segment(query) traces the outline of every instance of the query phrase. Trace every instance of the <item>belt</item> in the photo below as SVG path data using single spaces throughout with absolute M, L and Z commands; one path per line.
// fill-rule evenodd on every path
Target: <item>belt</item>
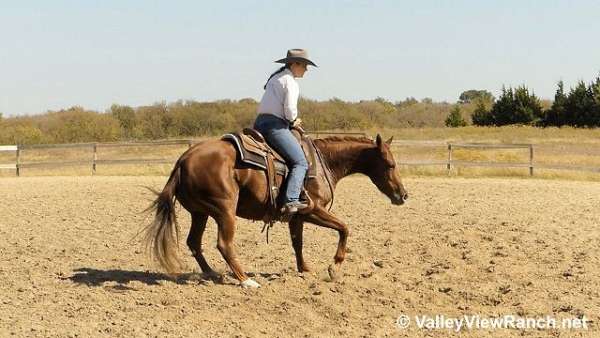
M 274 115 L 275 114 L 265 113 L 259 113 L 257 117 L 257 119 L 261 117 L 271 117 L 276 118 L 287 123 L 289 125 L 291 125 L 291 122 L 286 119 L 283 119 L 278 116 Z

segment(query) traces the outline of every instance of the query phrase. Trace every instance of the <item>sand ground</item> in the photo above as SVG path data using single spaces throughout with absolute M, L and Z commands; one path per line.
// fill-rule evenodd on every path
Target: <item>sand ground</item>
M 365 177 L 351 177 L 340 183 L 333 212 L 350 225 L 349 251 L 340 280 L 329 282 L 326 271 L 335 251 L 338 236 L 333 231 L 310 225 L 305 226 L 305 257 L 315 272 L 299 275 L 296 271 L 287 225 L 279 224 L 272 229 L 268 245 L 259 222 L 239 220 L 236 241 L 241 263 L 263 287 L 255 290 L 241 289 L 229 275 L 220 283 L 202 279 L 184 244 L 189 226 L 189 215 L 181 208 L 177 209 L 181 228 L 181 252 L 188 270 L 176 278 L 165 275 L 150 261 L 134 236 L 151 218 L 141 212 L 149 203 L 152 196 L 143 186 L 161 188 L 167 177 L 97 177 L 29 177 L 0 179 L 0 337 L 210 337 L 214 336 L 265 337 L 361 336 L 438 337 L 588 337 L 600 336 L 600 183 L 525 179 L 410 178 L 404 181 L 411 196 L 405 206 L 393 206 Z M 587 318 L 588 329 L 529 329 L 463 330 L 457 333 L 446 329 L 422 329 L 415 326 L 414 315 L 447 316 L 478 315 L 485 318 L 512 315 L 524 317 Z M 218 271 L 228 271 L 215 246 L 215 224 L 210 220 L 204 240 L 206 257 Z M 400 329 L 394 322 L 403 313 L 413 320 L 407 329 Z

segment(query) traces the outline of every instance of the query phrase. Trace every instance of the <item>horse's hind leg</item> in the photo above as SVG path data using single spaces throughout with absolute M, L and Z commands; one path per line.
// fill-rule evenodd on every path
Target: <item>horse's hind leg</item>
M 199 212 L 195 212 L 191 214 L 192 222 L 191 228 L 187 240 L 187 244 L 192 253 L 192 254 L 198 263 L 201 269 L 204 274 L 210 277 L 215 277 L 219 275 L 208 265 L 203 255 L 202 244 L 202 239 L 205 229 L 208 218 L 208 215 Z
M 218 224 L 218 236 L 217 247 L 220 252 L 235 276 L 241 283 L 242 287 L 251 287 L 255 288 L 261 285 L 247 277 L 237 259 L 234 246 L 233 245 L 233 240 L 235 229 L 235 214 L 224 214 L 214 218 Z

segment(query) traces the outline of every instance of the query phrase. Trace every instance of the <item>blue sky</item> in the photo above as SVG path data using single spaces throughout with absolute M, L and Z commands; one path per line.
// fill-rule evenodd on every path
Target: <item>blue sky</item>
M 320 68 L 311 69 L 300 83 L 302 96 L 316 99 L 338 97 L 345 100 L 371 99 L 380 96 L 396 102 L 409 96 L 454 102 L 462 91 L 469 89 L 486 89 L 497 95 L 503 84 L 509 86 L 527 85 L 543 98 L 553 98 L 557 81 L 563 79 L 568 88 L 580 80 L 590 82 L 600 71 L 600 2 L 596 1 L 303 1 L 83 1 L 0 1 L 0 111 L 6 115 L 37 113 L 79 105 L 102 112 L 115 102 L 134 106 L 181 99 L 203 100 L 252 98 L 261 99 L 263 82 L 277 66 L 271 61 L 283 57 L 287 48 L 307 48 Z

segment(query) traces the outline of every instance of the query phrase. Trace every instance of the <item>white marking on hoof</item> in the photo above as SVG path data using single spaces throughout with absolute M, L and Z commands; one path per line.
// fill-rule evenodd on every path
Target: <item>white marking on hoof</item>
M 249 278 L 240 283 L 243 288 L 259 288 L 262 286 L 251 278 Z

